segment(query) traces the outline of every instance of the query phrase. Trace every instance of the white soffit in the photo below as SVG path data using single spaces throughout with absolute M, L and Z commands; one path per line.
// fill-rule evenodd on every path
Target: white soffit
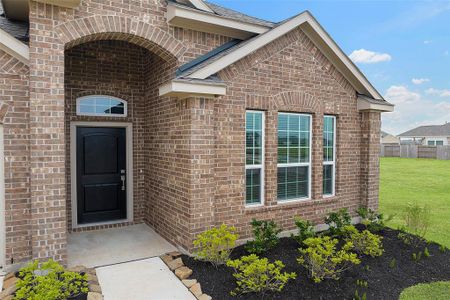
M 255 35 L 269 31 L 270 27 L 249 23 L 228 18 L 205 12 L 182 6 L 169 2 L 167 9 L 167 21 L 170 25 L 178 27 L 191 29 L 196 31 L 214 33 L 240 39 L 247 39 Z
M 0 28 L 0 49 L 12 56 L 14 57 L 23 63 L 28 64 L 29 60 L 29 47 L 20 41 L 18 40 L 8 33 Z
M 393 112 L 394 110 L 394 105 L 391 104 L 386 102 L 386 103 L 381 102 L 379 103 L 375 103 L 375 101 L 370 101 L 366 99 L 363 97 L 358 97 L 357 102 L 357 107 L 359 111 L 370 111 L 389 112 Z
M 306 11 L 288 20 L 276 27 L 262 34 L 246 44 L 209 64 L 197 70 L 188 76 L 189 78 L 202 79 L 208 78 L 209 76 L 213 75 L 241 59 L 291 31 L 299 26 L 322 52 L 345 77 L 352 85 L 359 94 L 366 94 L 376 99 L 383 99 L 382 97 L 350 59 L 337 45 L 314 18 L 308 11 Z
M 159 88 L 159 96 L 165 96 L 184 97 L 184 98 L 192 96 L 209 97 L 209 98 L 219 96 L 226 95 L 226 85 L 223 83 L 209 83 L 193 82 L 181 80 L 172 80 L 172 81 L 164 85 Z

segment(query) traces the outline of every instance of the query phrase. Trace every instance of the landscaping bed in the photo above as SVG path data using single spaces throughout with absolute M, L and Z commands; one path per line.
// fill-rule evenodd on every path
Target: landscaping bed
M 432 243 L 423 243 L 417 248 L 406 244 L 397 236 L 401 231 L 385 228 L 377 233 L 383 237 L 383 244 L 384 252 L 380 257 L 361 256 L 361 263 L 344 272 L 339 280 L 326 279 L 319 283 L 315 283 L 308 275 L 308 271 L 297 262 L 299 243 L 292 238 L 282 238 L 275 247 L 259 255 L 267 258 L 271 261 L 280 260 L 287 266 L 282 271 L 297 273 L 297 279 L 288 281 L 285 287 L 279 292 L 267 292 L 263 297 L 267 299 L 354 299 L 356 289 L 360 297 L 365 293 L 368 299 L 398 299 L 400 294 L 405 288 L 421 283 L 450 280 L 450 251 L 440 248 L 438 244 Z M 214 299 L 262 299 L 262 294 L 250 293 L 231 297 L 230 292 L 236 288 L 236 279 L 232 276 L 234 272 L 232 268 L 222 265 L 215 267 L 211 263 L 199 261 L 183 254 L 182 260 L 187 267 L 193 270 L 192 278 L 196 279 L 201 285 L 203 292 L 209 295 Z M 230 258 L 235 259 L 248 254 L 243 246 L 238 246 L 233 251 Z M 423 255 L 417 260 L 413 260 L 413 253 L 423 252 L 426 247 L 430 256 Z M 363 229 L 364 225 L 358 225 L 358 229 Z M 357 281 L 365 283 L 358 285 Z

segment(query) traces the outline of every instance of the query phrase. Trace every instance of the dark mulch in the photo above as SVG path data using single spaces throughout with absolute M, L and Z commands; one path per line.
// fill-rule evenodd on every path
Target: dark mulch
M 398 299 L 402 290 L 410 286 L 422 283 L 446 280 L 450 280 L 450 250 L 443 254 L 439 249 L 439 245 L 432 243 L 427 245 L 423 243 L 418 250 L 406 245 L 397 238 L 399 231 L 386 228 L 380 233 L 383 237 L 384 254 L 377 258 L 362 258 L 361 264 L 345 272 L 340 280 L 325 280 L 318 284 L 314 283 L 309 277 L 306 270 L 295 261 L 298 256 L 298 245 L 296 241 L 290 238 L 282 238 L 278 246 L 263 255 L 270 260 L 281 260 L 286 266 L 285 271 L 297 273 L 297 279 L 290 281 L 281 292 L 266 294 L 265 299 L 353 299 L 356 289 L 360 296 L 365 292 L 368 299 Z M 183 255 L 183 263 L 193 270 L 192 278 L 197 279 L 201 284 L 203 292 L 210 295 L 214 300 L 229 299 L 261 299 L 261 295 L 247 294 L 237 297 L 230 296 L 230 291 L 236 287 L 232 269 L 222 266 L 217 269 L 208 263 L 197 261 L 190 257 Z M 427 246 L 431 256 L 418 262 L 412 261 L 412 254 L 421 250 Z M 242 245 L 233 251 L 232 258 L 236 258 L 247 254 Z M 368 281 L 368 288 L 359 287 L 356 283 L 358 279 Z M 397 263 L 395 269 L 388 266 L 394 257 Z

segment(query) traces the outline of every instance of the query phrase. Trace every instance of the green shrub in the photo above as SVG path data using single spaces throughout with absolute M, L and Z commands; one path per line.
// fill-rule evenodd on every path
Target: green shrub
M 259 254 L 271 249 L 277 245 L 279 241 L 278 235 L 281 231 L 273 220 L 269 221 L 264 220 L 260 221 L 255 219 L 253 219 L 251 223 L 253 230 L 254 240 L 247 242 L 246 247 L 245 247 L 248 252 L 253 253 Z
M 389 266 L 392 270 L 393 269 L 396 267 L 397 263 L 395 258 L 394 258 L 390 261 Z
M 296 278 L 296 273 L 292 272 L 293 273 L 281 272 L 281 270 L 285 267 L 282 262 L 278 260 L 270 264 L 267 258 L 260 258 L 254 254 L 242 257 L 239 259 L 227 261 L 227 266 L 234 268 L 235 272 L 233 275 L 237 281 L 236 280 L 237 288 L 230 293 L 234 295 L 252 292 L 260 293 L 264 293 L 268 291 L 281 291 L 289 280 Z
M 406 208 L 405 211 L 404 219 L 407 231 L 417 236 L 423 241 L 428 229 L 430 222 L 430 209 L 426 206 L 421 207 L 417 203 L 413 204 L 409 203 Z
M 378 214 L 373 210 L 369 208 L 364 207 L 360 207 L 357 211 L 357 212 L 361 219 L 361 223 L 365 225 L 369 231 L 374 232 L 378 232 L 385 228 L 385 224 L 391 220 L 392 220 L 395 215 L 394 214 L 390 214 L 386 219 L 383 214 Z
M 343 233 L 343 228 L 348 225 L 351 225 L 351 217 L 348 212 L 347 208 L 342 208 L 344 209 L 341 209 L 337 212 L 333 212 L 328 215 L 325 219 L 325 223 L 329 226 L 329 231 L 332 236 L 341 236 L 344 232 Z
M 38 260 L 30 263 L 19 271 L 19 279 L 16 285 L 17 289 L 14 299 L 19 300 L 25 299 L 30 300 L 61 300 L 79 294 L 86 294 L 88 291 L 87 275 L 82 275 L 76 272 L 65 271 L 63 267 L 53 260 L 50 260 L 39 265 Z
M 382 237 L 372 233 L 368 230 L 363 230 L 361 233 L 356 230 L 356 232 L 352 232 L 346 240 L 352 242 L 353 246 L 353 250 L 360 255 L 364 254 L 373 257 L 381 256 L 384 251 L 382 244 Z
M 430 253 L 427 247 L 425 247 L 423 253 L 425 258 L 426 256 L 426 258 L 430 257 Z
M 235 227 L 229 227 L 223 223 L 220 227 L 216 227 L 208 230 L 198 235 L 196 240 L 194 240 L 193 244 L 197 249 L 194 253 L 197 259 L 198 259 L 210 262 L 215 266 L 221 265 L 226 263 L 230 255 L 232 250 L 235 246 L 235 243 L 239 236 L 235 233 L 236 231 Z
M 346 242 L 339 251 L 335 248 L 339 241 L 336 239 L 332 239 L 327 236 L 322 237 L 310 238 L 303 242 L 308 247 L 304 249 L 299 249 L 300 257 L 296 260 L 307 269 L 309 270 L 311 278 L 317 283 L 327 278 L 335 279 L 335 280 L 339 279 L 340 274 L 354 265 L 359 264 L 360 261 L 355 253 L 351 253 L 350 251 L 353 247 L 352 242 Z
M 293 220 L 295 220 L 295 224 L 297 227 L 298 231 L 297 235 L 292 236 L 301 246 L 306 239 L 311 238 L 315 236 L 315 233 L 313 225 L 310 221 L 304 220 L 299 217 L 297 217 Z

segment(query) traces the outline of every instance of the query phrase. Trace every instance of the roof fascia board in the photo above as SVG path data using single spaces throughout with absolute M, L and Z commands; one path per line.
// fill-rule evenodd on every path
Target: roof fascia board
M 74 8 L 81 4 L 81 0 L 34 0 L 37 2 L 59 6 L 69 8 Z
M 206 4 L 201 0 L 188 0 L 192 5 L 198 9 L 205 11 L 207 11 L 211 13 L 214 13 L 214 11 Z
M 215 33 L 240 39 L 246 39 L 256 34 L 260 34 L 268 31 L 270 27 L 239 21 L 208 13 L 196 10 L 171 3 L 169 3 L 167 7 L 167 21 L 170 25 L 204 32 Z
M 193 82 L 173 80 L 168 83 L 163 85 L 159 89 L 159 96 L 171 96 L 185 98 L 194 96 L 198 96 L 212 98 L 226 94 L 226 85 L 222 83 L 209 83 Z
M 361 97 L 358 97 L 357 101 L 357 105 L 358 111 L 368 111 L 389 112 L 393 112 L 394 110 L 394 105 L 386 103 L 387 104 L 381 103 L 375 103 Z
M 189 77 L 192 78 L 204 79 L 216 73 L 244 57 L 257 50 L 299 26 L 306 23 L 310 26 L 302 26 L 307 36 L 311 38 L 316 45 L 319 45 L 322 51 L 328 53 L 328 57 L 333 64 L 343 73 L 355 89 L 361 94 L 367 94 L 376 99 L 384 99 L 353 63 L 349 58 L 337 45 L 314 18 L 307 11 L 268 31 L 242 47 L 226 55 L 206 66 L 192 73 Z M 325 51 L 327 47 L 329 50 Z
M 0 28 L 0 49 L 4 51 L 10 55 L 14 57 L 23 63 L 28 64 L 29 62 L 29 47 L 5 31 Z

